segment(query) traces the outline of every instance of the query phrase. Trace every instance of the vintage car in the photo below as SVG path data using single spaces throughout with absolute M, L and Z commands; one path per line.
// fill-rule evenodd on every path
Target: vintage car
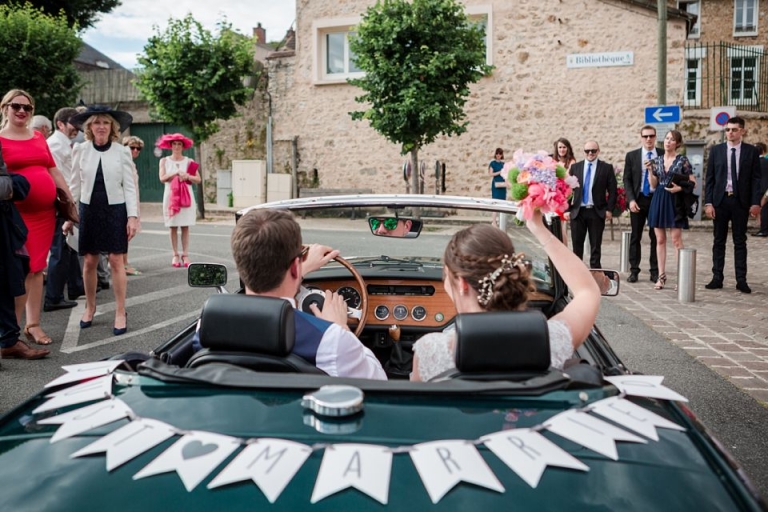
M 633 375 L 596 327 L 563 370 L 551 368 L 546 320 L 570 302 L 567 286 L 528 230 L 514 221 L 517 210 L 513 202 L 458 197 L 411 195 L 371 195 L 296 199 L 252 207 L 291 210 L 301 220 L 304 243 L 322 243 L 341 249 L 341 258 L 304 277 L 297 308 L 322 302 L 321 290 L 338 291 L 348 301 L 350 327 L 377 356 L 388 373 L 389 381 L 331 377 L 292 353 L 294 308 L 286 301 L 244 295 L 241 290 L 226 291 L 227 271 L 222 265 L 196 264 L 189 268 L 190 285 L 213 287 L 199 319 L 149 354 L 128 353 L 103 361 L 69 367 L 45 389 L 0 418 L 1 510 L 429 510 L 768 510 L 737 464 L 685 406 L 686 399 L 663 385 L 663 376 Z M 452 234 L 471 222 L 489 222 L 492 211 L 500 214 L 500 225 L 529 260 L 536 287 L 526 311 L 458 315 L 443 285 L 441 256 Z M 412 344 L 426 333 L 456 329 L 456 370 L 431 382 L 410 382 Z M 597 271 L 605 296 L 619 293 L 618 272 Z M 562 236 L 560 220 L 553 215 L 546 220 L 554 236 Z

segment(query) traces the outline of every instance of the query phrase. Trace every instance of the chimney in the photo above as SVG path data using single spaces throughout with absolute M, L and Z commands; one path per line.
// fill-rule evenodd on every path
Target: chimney
M 266 32 L 264 28 L 263 29 L 261 23 L 257 23 L 257 28 L 256 26 L 253 30 L 253 35 L 256 39 L 257 43 L 266 44 Z

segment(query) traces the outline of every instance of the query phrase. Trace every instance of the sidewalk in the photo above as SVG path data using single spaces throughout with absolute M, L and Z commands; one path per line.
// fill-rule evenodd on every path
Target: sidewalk
M 726 249 L 725 276 L 724 289 L 707 291 L 703 286 L 711 280 L 712 225 L 710 221 L 691 221 L 691 229 L 683 232 L 683 240 L 686 248 L 696 250 L 696 273 L 695 302 L 686 304 L 679 303 L 675 289 L 677 281 L 677 254 L 668 238 L 667 287 L 659 292 L 649 280 L 648 263 L 649 242 L 646 234 L 643 241 L 641 266 L 642 270 L 637 283 L 626 283 L 627 274 L 623 274 L 619 296 L 608 299 L 643 321 L 651 328 L 661 334 L 760 402 L 768 407 L 768 238 L 748 237 L 748 281 L 753 293 L 743 294 L 735 289 L 735 284 L 732 241 L 730 235 Z M 620 266 L 621 232 L 630 230 L 628 219 L 623 216 L 614 221 L 612 241 L 610 226 L 606 226 L 602 248 L 602 260 L 604 267 L 619 270 Z M 216 205 L 206 205 L 206 219 L 197 222 L 230 225 L 234 225 L 235 208 L 223 208 Z M 142 203 L 141 215 L 143 222 L 162 222 L 162 206 L 156 203 Z M 479 221 L 474 217 L 430 220 L 435 223 L 458 224 Z M 748 232 L 758 231 L 756 220 L 750 220 Z

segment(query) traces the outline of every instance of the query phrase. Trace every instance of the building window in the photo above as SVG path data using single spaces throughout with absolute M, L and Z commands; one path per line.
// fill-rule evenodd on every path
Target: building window
M 678 8 L 685 11 L 689 14 L 696 16 L 696 20 L 689 30 L 688 35 L 689 38 L 698 38 L 700 34 L 700 25 L 701 27 L 700 18 L 701 17 L 700 10 L 700 1 L 678 1 Z
M 756 103 L 757 99 L 757 83 L 756 78 L 758 74 L 758 61 L 757 57 L 730 57 L 731 68 L 730 87 L 730 102 L 734 105 L 750 105 Z
M 758 31 L 757 27 L 758 11 L 758 0 L 734 0 L 734 36 L 746 36 L 757 35 Z
M 492 7 L 489 5 L 480 5 L 478 6 L 467 6 L 465 11 L 470 22 L 475 24 L 484 30 L 484 38 L 486 50 L 486 65 L 492 65 Z
M 707 51 L 707 47 L 695 46 L 697 47 L 687 48 L 685 54 L 685 89 L 684 106 L 689 107 L 699 107 L 702 103 L 702 61 L 706 59 Z
M 325 72 L 327 76 L 342 76 L 346 77 L 362 71 L 355 65 L 354 58 L 354 53 L 350 50 L 349 41 L 356 33 L 352 31 L 346 32 L 329 32 L 325 34 Z
M 317 84 L 332 84 L 345 83 L 347 79 L 363 76 L 363 72 L 356 66 L 354 53 L 350 49 L 349 42 L 356 34 L 354 27 L 359 22 L 359 18 L 340 18 L 336 19 L 325 19 L 313 21 L 313 81 Z

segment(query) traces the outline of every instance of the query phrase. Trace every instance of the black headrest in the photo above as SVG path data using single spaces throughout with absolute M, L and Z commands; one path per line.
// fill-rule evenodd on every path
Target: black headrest
M 546 317 L 538 310 L 525 311 L 491 312 L 461 314 L 456 317 L 456 339 L 455 362 L 458 371 L 465 374 L 539 372 L 547 371 L 551 365 L 550 356 L 549 334 Z
M 201 346 L 215 350 L 254 352 L 279 356 L 285 356 L 291 353 L 295 339 L 294 309 L 287 300 L 277 298 L 236 294 L 217 294 L 208 298 L 203 308 L 200 324 L 199 335 Z

